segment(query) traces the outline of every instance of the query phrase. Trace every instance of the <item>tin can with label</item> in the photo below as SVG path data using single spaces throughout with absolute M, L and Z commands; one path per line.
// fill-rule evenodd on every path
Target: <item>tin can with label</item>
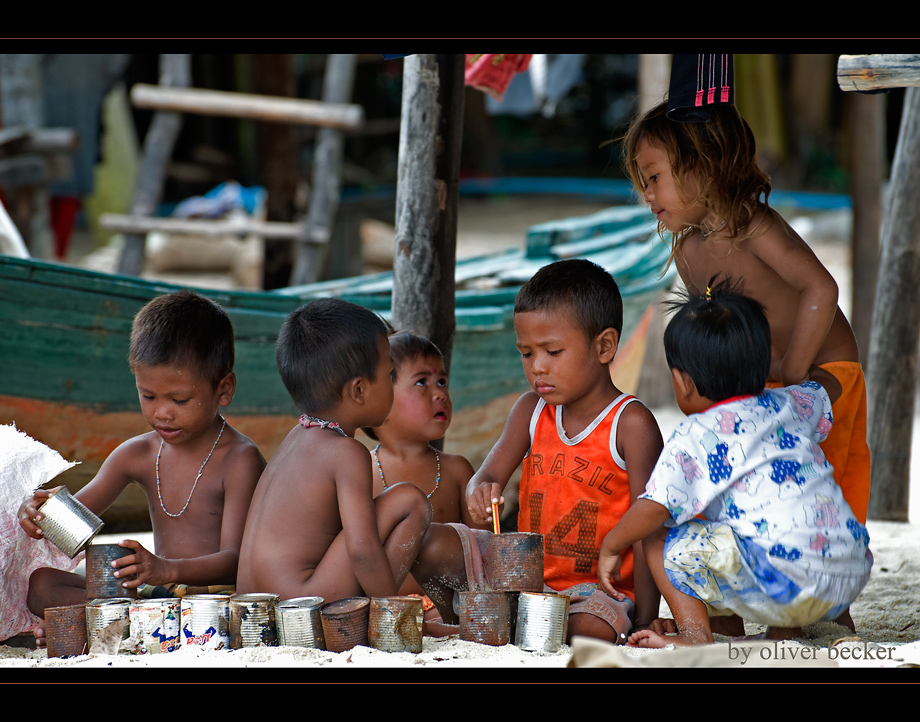
M 490 547 L 492 570 L 491 586 L 494 591 L 517 592 L 525 591 L 534 592 L 542 592 L 544 585 L 544 538 L 542 534 L 523 532 L 510 532 L 497 535 L 491 540 Z
M 336 601 L 325 605 L 321 608 L 320 613 L 326 647 L 328 651 L 339 652 L 346 651 L 358 645 L 368 646 L 369 599 L 365 597 L 353 597 Z
M 42 530 L 44 536 L 72 559 L 76 556 L 104 526 L 102 520 L 75 498 L 66 487 L 61 487 L 38 508 L 43 518 L 36 523 Z
M 325 600 L 321 597 L 314 596 L 294 598 L 276 603 L 276 622 L 280 645 L 285 646 L 293 646 L 322 649 L 326 649 L 320 613 L 320 609 L 323 605 Z
M 503 592 L 489 591 L 462 591 L 460 595 L 460 639 L 493 646 L 502 646 L 510 643 L 511 637 L 512 594 Z
M 180 635 L 184 646 L 198 646 L 209 649 L 230 649 L 229 622 L 229 594 L 198 594 L 185 596 L 181 600 Z
M 86 605 L 86 634 L 89 654 L 120 654 L 123 650 L 123 642 L 129 638 L 130 630 L 129 608 L 131 600 L 127 598 L 108 598 L 88 601 Z
M 180 627 L 181 603 L 178 598 L 163 598 L 159 599 L 144 599 L 132 601 L 129 611 L 131 637 L 137 640 L 137 654 L 163 653 L 175 651 L 180 645 Z
M 280 598 L 275 594 L 257 593 L 233 594 L 229 601 L 230 645 L 232 649 L 263 646 L 278 646 L 278 638 L 275 611 L 275 606 Z
M 371 647 L 383 651 L 421 653 L 423 644 L 422 632 L 424 615 L 421 598 L 408 596 L 394 596 L 392 597 L 372 598 L 370 602 L 368 629 L 368 642 Z
M 60 607 L 46 608 L 44 613 L 45 625 L 45 633 L 48 657 L 66 657 L 83 655 L 87 653 L 87 638 L 86 607 L 85 603 Z
M 134 553 L 132 549 L 115 544 L 89 544 L 86 548 L 86 583 L 87 599 L 108 598 L 120 597 L 125 598 L 136 598 L 136 589 L 123 587 L 122 582 L 136 578 L 136 575 L 121 577 L 114 577 L 116 569 L 111 566 L 113 561 Z
M 556 652 L 565 644 L 570 600 L 567 595 L 555 594 L 521 592 L 518 598 L 517 619 L 515 635 L 515 645 L 526 650 L 552 652 Z

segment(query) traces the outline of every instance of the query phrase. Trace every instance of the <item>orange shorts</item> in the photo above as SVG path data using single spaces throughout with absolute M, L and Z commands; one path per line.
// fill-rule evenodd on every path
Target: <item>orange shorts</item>
M 842 385 L 842 393 L 832 407 L 833 425 L 827 438 L 820 446 L 826 458 L 834 470 L 834 479 L 841 488 L 845 499 L 856 517 L 862 524 L 866 524 L 870 486 L 870 453 L 867 441 L 867 396 L 865 378 L 860 363 L 842 361 L 822 364 L 821 368 L 832 374 Z M 769 383 L 768 387 L 775 388 L 781 384 Z

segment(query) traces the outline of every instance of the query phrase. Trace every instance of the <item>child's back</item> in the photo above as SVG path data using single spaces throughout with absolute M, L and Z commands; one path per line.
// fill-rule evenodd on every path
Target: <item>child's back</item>
M 353 487 L 345 483 L 350 478 L 368 478 L 371 470 L 366 449 L 356 439 L 343 437 L 332 431 L 308 433 L 299 426 L 294 428 L 273 455 L 258 484 L 247 521 L 237 585 L 242 590 L 277 593 L 283 597 L 304 596 L 300 592 L 317 569 L 333 543 L 343 530 L 343 519 L 338 509 L 350 503 L 349 496 Z M 363 539 L 364 544 L 379 544 L 379 540 Z M 313 581 L 318 589 L 322 579 Z
M 372 463 L 365 447 L 353 438 L 357 428 L 381 426 L 393 404 L 392 363 L 384 323 L 371 311 L 337 299 L 320 299 L 292 312 L 281 329 L 277 347 L 278 367 L 286 387 L 304 415 L 275 452 L 257 486 L 244 534 L 237 583 L 239 591 L 277 593 L 284 599 L 303 596 L 321 596 L 328 602 L 351 596 L 394 596 L 412 565 L 430 519 L 430 505 L 420 490 L 408 484 L 397 484 L 375 500 L 372 493 Z
M 677 620 L 680 644 L 712 641 L 708 616 L 732 613 L 779 630 L 776 636 L 794 636 L 794 629 L 821 619 L 838 619 L 866 583 L 872 563 L 867 534 L 848 505 L 818 444 L 831 428 L 831 400 L 841 389 L 832 375 L 817 369 L 814 374 L 827 388 L 813 381 L 777 390 L 763 389 L 769 368 L 770 328 L 761 306 L 725 283 L 682 304 L 665 331 L 665 348 L 678 405 L 687 416 L 668 439 L 644 493 L 604 541 L 599 568 L 602 585 L 618 565 L 619 550 L 644 537 L 655 578 Z M 630 643 L 657 645 L 669 643 L 655 635 L 638 634 Z

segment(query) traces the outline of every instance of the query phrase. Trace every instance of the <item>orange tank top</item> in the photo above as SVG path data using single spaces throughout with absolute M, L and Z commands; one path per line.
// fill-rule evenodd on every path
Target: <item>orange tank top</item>
M 547 404 L 541 399 L 536 406 L 530 424 L 531 448 L 523 463 L 520 489 L 518 527 L 520 531 L 544 534 L 544 581 L 553 590 L 560 591 L 579 583 L 597 583 L 597 563 L 601 541 L 631 505 L 631 497 L 625 463 L 616 450 L 616 429 L 620 415 L 628 403 L 638 400 L 633 396 L 624 394 L 609 405 L 589 426 L 574 438 L 568 438 L 562 426 L 561 409 Z M 632 549 L 627 549 L 622 554 L 621 580 L 616 587 L 634 600 L 633 566 Z

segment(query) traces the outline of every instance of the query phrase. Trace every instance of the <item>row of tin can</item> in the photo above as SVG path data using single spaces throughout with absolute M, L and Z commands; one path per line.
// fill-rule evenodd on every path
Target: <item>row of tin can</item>
M 91 600 L 85 604 L 47 609 L 45 617 L 48 657 L 73 656 L 88 653 L 122 653 L 145 654 L 171 652 L 183 646 L 195 646 L 208 649 L 236 649 L 261 646 L 294 646 L 343 651 L 361 644 L 388 651 L 420 652 L 422 647 L 422 602 L 417 597 L 350 598 L 325 605 L 322 597 L 304 597 L 281 601 L 275 594 L 199 594 L 181 598 L 153 599 L 108 598 Z
M 102 526 L 101 521 L 62 488 L 42 505 L 44 534 L 73 558 L 84 547 L 87 551 L 87 604 L 45 610 L 49 656 L 67 656 L 93 651 L 148 653 L 173 651 L 183 644 L 218 649 L 233 649 L 256 646 L 305 646 L 341 652 L 361 644 L 388 651 L 421 652 L 423 614 L 421 600 L 415 597 L 349 598 L 325 605 L 321 597 L 305 597 L 281 601 L 275 594 L 192 595 L 179 599 L 139 600 L 114 577 L 111 562 L 131 552 L 117 544 L 95 545 L 89 543 Z M 569 601 L 565 595 L 543 593 L 543 535 L 515 531 L 495 536 L 490 545 L 491 589 L 460 593 L 460 639 L 493 645 L 510 644 L 512 628 L 516 645 L 529 650 L 556 651 L 565 641 Z M 76 632 L 85 627 L 85 636 Z
M 193 595 L 179 599 L 131 600 L 126 598 L 96 599 L 84 605 L 46 609 L 46 634 L 49 657 L 75 656 L 86 653 L 114 654 L 121 653 L 146 654 L 171 652 L 185 645 L 211 649 L 236 649 L 261 646 L 301 646 L 340 652 L 361 645 L 388 652 L 422 652 L 422 601 L 416 597 L 350 598 L 324 605 L 321 597 L 306 597 L 279 602 L 275 594 L 245 594 L 241 595 Z M 511 643 L 513 630 L 514 645 L 526 650 L 555 652 L 565 643 L 569 601 L 565 595 L 527 592 L 516 593 L 471 591 L 460 594 L 460 638 L 497 647 Z

